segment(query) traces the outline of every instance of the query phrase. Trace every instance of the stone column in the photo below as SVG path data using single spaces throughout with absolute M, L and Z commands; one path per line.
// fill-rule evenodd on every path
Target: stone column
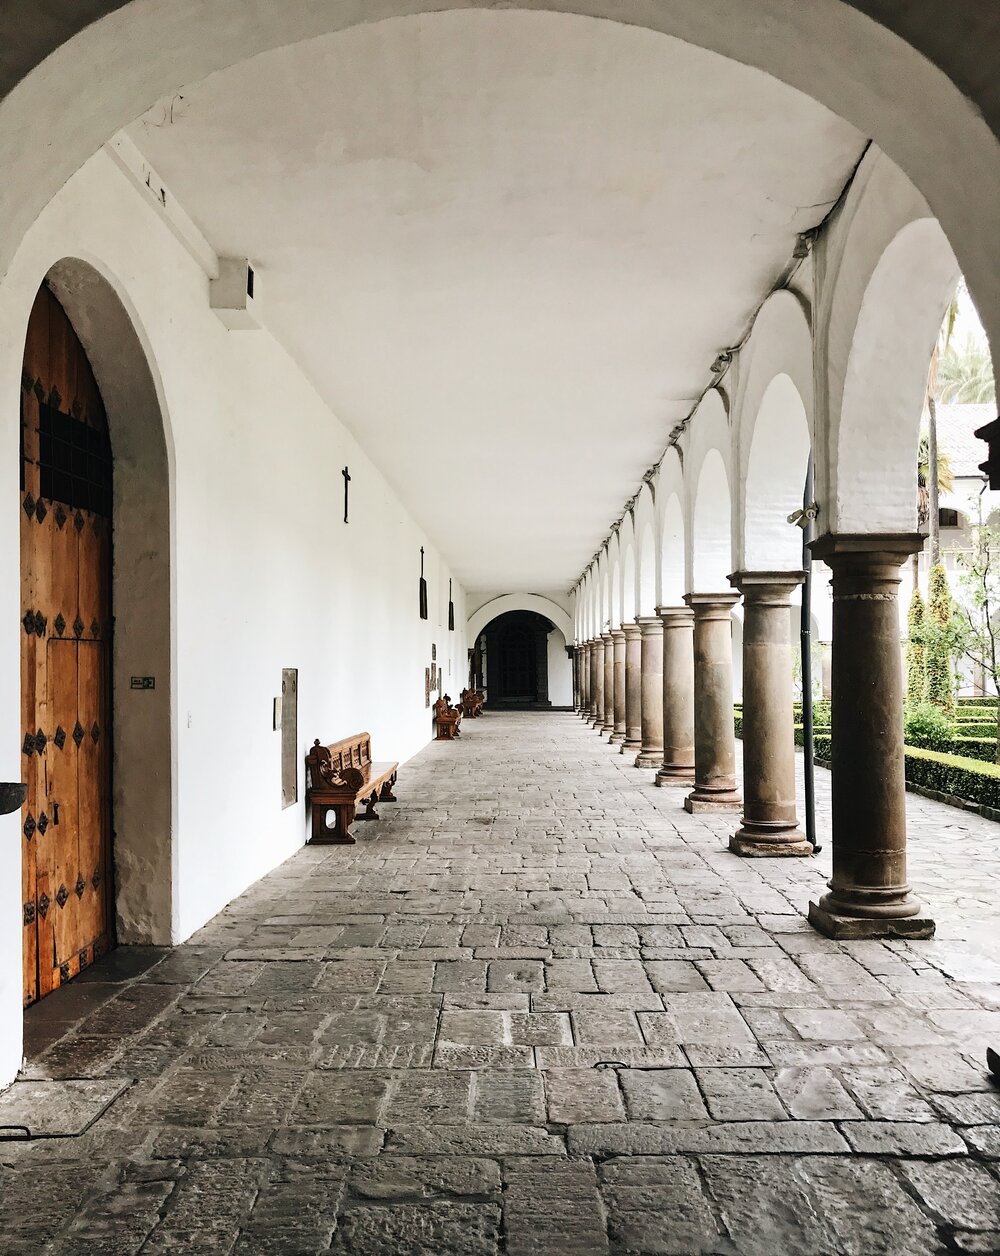
M 625 637 L 625 687 L 626 709 L 626 735 L 620 751 L 624 754 L 640 751 L 642 746 L 641 713 L 641 629 L 637 622 L 623 625 Z
M 694 696 L 693 613 L 688 607 L 658 607 L 657 611 L 663 626 L 663 759 L 655 780 L 657 787 L 672 784 L 692 785 L 694 777 Z
M 574 645 L 569 648 L 571 663 L 572 685 L 572 708 L 575 714 L 579 708 L 579 669 L 578 664 L 579 654 L 579 650 L 578 646 Z
M 589 665 L 589 644 L 585 641 L 579 648 L 580 696 L 579 715 L 585 720 L 589 713 L 589 684 L 590 680 Z
M 609 738 L 614 731 L 614 642 L 611 632 L 602 633 L 603 649 L 603 723 L 596 726 L 601 735 Z
M 931 937 L 936 927 L 912 893 L 906 879 L 906 804 L 903 739 L 903 690 L 897 593 L 901 564 L 921 548 L 922 538 L 916 534 L 826 535 L 811 543 L 812 555 L 826 561 L 833 573 L 832 719 L 832 825 L 833 871 L 829 893 L 809 905 L 809 919 L 824 935 L 844 939 L 898 936 Z
M 732 673 L 732 636 L 731 611 L 738 598 L 736 593 L 690 593 L 683 599 L 694 612 L 694 708 L 695 786 L 684 802 L 685 809 L 692 813 L 707 810 L 736 810 L 741 798 L 737 792 Z
M 744 805 L 742 826 L 730 839 L 730 849 L 741 856 L 801 856 L 813 853 L 797 821 L 793 702 L 793 666 L 790 627 L 791 594 L 804 578 L 804 572 L 738 572 L 729 578 L 744 597 L 743 654 L 743 765 Z
M 641 729 L 642 745 L 635 761 L 635 766 L 645 768 L 659 768 L 663 758 L 663 687 L 662 664 L 663 626 L 658 615 L 639 617 L 638 622 L 641 632 Z
M 587 723 L 594 727 L 599 727 L 603 722 L 603 645 L 598 637 L 591 642 L 590 657 L 591 691 L 590 696 L 590 716 Z
M 613 667 L 613 692 L 614 730 L 609 740 L 613 744 L 621 744 L 625 739 L 625 632 L 621 629 L 612 630 L 614 663 Z

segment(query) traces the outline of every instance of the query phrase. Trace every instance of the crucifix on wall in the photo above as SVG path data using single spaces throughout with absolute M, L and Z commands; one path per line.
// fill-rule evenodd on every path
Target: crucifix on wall
M 349 473 L 349 469 L 346 465 L 341 472 L 344 479 L 344 520 L 345 524 L 349 522 L 348 514 L 349 508 L 349 485 L 352 478 Z

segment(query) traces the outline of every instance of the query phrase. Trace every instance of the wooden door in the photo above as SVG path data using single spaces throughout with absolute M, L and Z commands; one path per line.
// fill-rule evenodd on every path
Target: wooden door
M 21 393 L 22 470 L 20 492 L 22 619 L 22 772 L 29 789 L 22 814 L 23 942 L 24 1003 L 34 1002 L 74 976 L 112 945 L 111 784 L 111 457 L 106 415 L 90 364 L 64 310 L 46 286 L 41 287 L 32 310 L 26 340 Z
M 535 653 L 533 637 L 519 628 L 509 629 L 502 639 L 501 665 L 502 669 L 502 697 L 529 700 L 535 697 L 534 660 Z

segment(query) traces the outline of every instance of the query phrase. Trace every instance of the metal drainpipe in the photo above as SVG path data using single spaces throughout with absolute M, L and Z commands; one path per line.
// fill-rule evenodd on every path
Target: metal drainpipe
M 814 737 L 812 697 L 811 636 L 812 561 L 809 544 L 813 537 L 813 519 L 815 514 L 814 491 L 814 464 L 811 452 L 808 460 L 803 496 L 802 533 L 802 565 L 805 574 L 802 589 L 800 631 L 802 689 L 805 824 L 806 837 L 815 855 L 822 849 L 817 843 L 816 834 L 814 770 Z

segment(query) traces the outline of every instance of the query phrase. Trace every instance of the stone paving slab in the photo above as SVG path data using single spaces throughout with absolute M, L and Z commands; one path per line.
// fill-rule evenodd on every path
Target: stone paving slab
M 939 926 L 935 940 L 839 943 L 818 936 L 804 918 L 830 873 L 828 774 L 816 775 L 823 852 L 814 859 L 741 861 L 726 849 L 736 815 L 684 813 L 682 789 L 662 789 L 570 714 L 486 714 L 455 743 L 433 743 L 402 769 L 396 803 L 349 848 L 304 848 L 174 951 L 120 949 L 28 1013 L 25 1078 L 0 1099 L 0 1112 L 33 1113 L 39 1138 L 0 1142 L 0 1251 L 71 1254 L 269 1253 L 589 1255 L 1000 1252 L 1000 1093 L 984 1070 L 985 1045 L 1000 1041 L 1000 826 L 911 796 L 911 879 Z

